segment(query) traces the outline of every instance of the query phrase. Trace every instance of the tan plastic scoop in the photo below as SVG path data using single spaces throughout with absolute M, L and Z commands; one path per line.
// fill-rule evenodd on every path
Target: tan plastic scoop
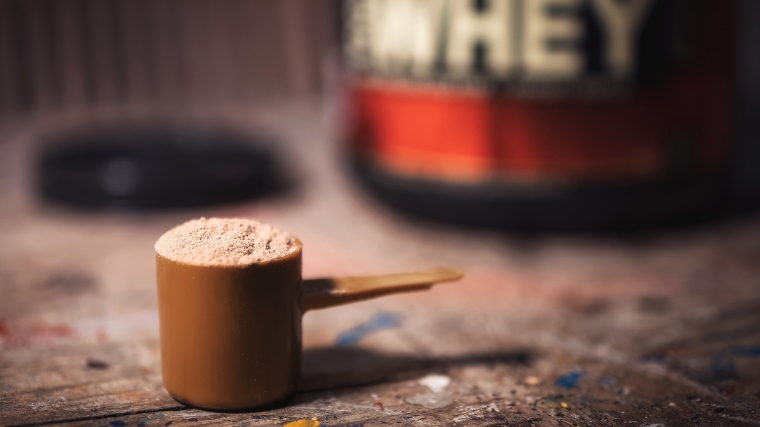
M 304 312 L 368 299 L 394 293 L 425 290 L 437 283 L 458 280 L 463 276 L 459 270 L 440 268 L 419 272 L 370 276 L 302 280 L 302 242 L 266 224 L 244 219 L 203 218 L 187 222 L 168 231 L 156 243 L 156 278 L 158 294 L 163 382 L 168 392 L 179 401 L 196 407 L 218 410 L 234 410 L 259 407 L 283 400 L 295 392 L 300 373 L 302 346 L 302 316 Z

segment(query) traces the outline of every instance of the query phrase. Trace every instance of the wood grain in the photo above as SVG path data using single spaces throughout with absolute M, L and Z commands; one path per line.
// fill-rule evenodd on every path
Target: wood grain
M 207 425 L 282 425 L 295 420 L 316 418 L 325 425 L 609 426 L 644 425 L 752 425 L 760 423 L 760 360 L 754 352 L 760 345 L 760 220 L 755 216 L 726 218 L 690 228 L 611 235 L 516 235 L 479 230 L 465 230 L 408 220 L 377 204 L 339 168 L 333 141 L 321 126 L 321 113 L 315 101 L 277 101 L 254 107 L 208 110 L 205 117 L 235 124 L 240 130 L 275 135 L 290 164 L 300 172 L 296 191 L 242 204 L 176 212 L 146 213 L 122 212 L 82 213 L 43 203 L 32 192 L 28 178 L 39 130 L 54 131 L 56 122 L 42 117 L 0 125 L 0 264 L 0 425 L 130 426 Z M 170 226 L 198 216 L 251 216 L 290 231 L 304 242 L 304 277 L 361 276 L 455 264 L 466 273 L 461 283 L 313 312 L 305 315 L 303 371 L 298 393 L 293 400 L 251 412 L 215 413 L 186 408 L 171 399 L 162 388 L 152 244 Z M 451 382 L 437 393 L 419 381 L 429 375 L 446 375 Z M 555 382 L 573 371 L 581 373 L 571 389 Z M 378 326 L 378 315 L 396 320 Z M 343 339 L 350 333 L 357 341 Z

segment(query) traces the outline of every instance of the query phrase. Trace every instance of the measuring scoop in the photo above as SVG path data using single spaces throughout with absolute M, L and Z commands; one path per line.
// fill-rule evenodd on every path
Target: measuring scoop
M 159 310 L 163 382 L 170 395 L 182 403 L 201 408 L 217 410 L 231 410 L 253 408 L 283 400 L 293 394 L 300 374 L 302 325 L 301 318 L 306 311 L 320 309 L 400 292 L 425 290 L 437 283 L 458 280 L 463 274 L 455 269 L 441 268 L 419 272 L 384 275 L 301 280 L 302 244 L 298 239 L 293 239 L 296 245 L 294 252 L 273 260 L 240 266 L 215 266 L 189 264 L 170 259 L 156 253 L 156 266 Z

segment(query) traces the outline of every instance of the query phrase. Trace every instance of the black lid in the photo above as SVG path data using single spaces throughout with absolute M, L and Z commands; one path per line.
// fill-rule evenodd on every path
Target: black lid
M 186 207 L 247 200 L 269 193 L 279 185 L 275 156 L 267 144 L 260 140 L 235 134 L 197 126 L 173 126 L 124 129 L 83 133 L 50 141 L 41 152 L 38 161 L 38 191 L 44 199 L 80 208 L 95 209 L 123 208 L 128 209 L 149 209 Z

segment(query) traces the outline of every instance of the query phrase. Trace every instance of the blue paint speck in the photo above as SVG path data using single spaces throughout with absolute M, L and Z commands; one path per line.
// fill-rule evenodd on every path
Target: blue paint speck
M 109 425 L 115 427 L 123 427 L 127 425 L 124 421 L 118 420 L 113 421 L 109 422 Z
M 760 357 L 760 347 L 737 347 L 733 349 L 733 354 L 740 356 L 753 357 Z
M 583 375 L 583 371 L 572 371 L 556 380 L 555 385 L 565 388 L 569 389 L 575 387 L 578 381 L 581 377 Z
M 139 425 L 143 426 L 141 425 L 146 425 L 148 422 L 148 420 L 146 419 L 142 419 L 139 424 Z
M 350 346 L 357 343 L 366 336 L 374 332 L 385 329 L 400 327 L 402 322 L 402 316 L 397 313 L 381 313 L 374 316 L 368 321 L 340 334 L 336 341 L 336 346 Z

